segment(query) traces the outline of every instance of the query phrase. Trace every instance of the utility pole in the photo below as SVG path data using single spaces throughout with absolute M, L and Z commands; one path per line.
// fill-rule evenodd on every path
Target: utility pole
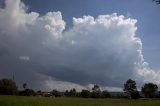
M 13 74 L 13 82 L 15 80 L 14 73 Z

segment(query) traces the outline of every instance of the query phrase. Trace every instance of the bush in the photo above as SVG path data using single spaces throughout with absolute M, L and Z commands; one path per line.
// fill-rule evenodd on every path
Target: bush
M 54 96 L 57 97 L 61 97 L 62 95 L 62 93 L 56 90 L 54 90 L 50 93 Z
M 26 89 L 24 90 L 19 92 L 19 95 L 24 96 L 34 96 L 35 94 L 34 90 L 30 89 Z

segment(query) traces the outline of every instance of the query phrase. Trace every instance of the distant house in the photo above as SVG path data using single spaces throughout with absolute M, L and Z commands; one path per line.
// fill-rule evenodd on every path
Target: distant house
M 49 92 L 42 92 L 42 96 L 45 97 L 52 97 L 52 94 Z
M 44 92 L 38 91 L 36 94 L 36 96 L 41 97 L 51 97 L 54 96 L 50 93 L 52 92 Z

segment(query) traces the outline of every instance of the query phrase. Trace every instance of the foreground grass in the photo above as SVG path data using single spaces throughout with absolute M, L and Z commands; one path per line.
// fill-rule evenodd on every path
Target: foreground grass
M 13 96 L 0 96 L 0 106 L 160 106 L 160 100 L 157 99 L 153 100 L 134 100 L 118 99 L 89 99 L 73 98 L 52 98 L 36 97 L 29 97 Z

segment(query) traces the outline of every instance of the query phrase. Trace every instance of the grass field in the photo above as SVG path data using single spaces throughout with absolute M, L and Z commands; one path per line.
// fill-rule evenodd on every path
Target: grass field
M 134 100 L 118 99 L 89 99 L 73 98 L 52 98 L 36 97 L 29 97 L 13 96 L 0 96 L 0 106 L 160 106 L 160 100 L 157 99 L 153 100 Z

